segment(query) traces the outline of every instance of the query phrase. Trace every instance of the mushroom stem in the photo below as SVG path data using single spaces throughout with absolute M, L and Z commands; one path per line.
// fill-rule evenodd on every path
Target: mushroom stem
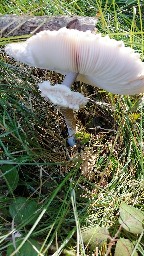
M 63 115 L 64 116 L 68 131 L 68 136 L 69 134 L 68 140 L 67 140 L 69 145 L 72 147 L 76 144 L 75 137 L 74 137 L 76 130 L 76 123 L 73 111 L 72 109 L 62 108 L 60 108 L 60 111 Z M 71 88 L 72 85 L 75 81 L 78 75 L 78 73 L 73 72 L 69 72 L 65 77 L 62 83 L 64 85 L 68 87 L 69 88 Z
M 76 132 L 76 122 L 73 111 L 72 109 L 64 108 L 63 107 L 59 108 L 59 109 L 63 116 L 64 116 L 68 131 L 68 135 L 69 135 L 68 139 L 68 143 L 72 148 L 76 143 L 74 136 Z
M 76 132 L 76 121 L 74 115 L 73 110 L 68 108 L 62 108 L 61 106 L 60 111 L 62 114 L 64 116 L 68 131 L 68 136 L 69 134 L 68 140 L 67 140 L 69 145 L 72 147 L 76 144 L 75 138 L 74 136 Z M 72 85 L 75 81 L 78 75 L 78 73 L 72 72 L 68 72 L 65 77 L 62 83 L 64 85 L 69 88 L 71 88 Z
M 64 79 L 62 83 L 63 84 L 69 88 L 71 88 L 72 85 L 75 81 L 78 75 L 79 74 L 74 72 L 71 72 L 67 73 L 67 74 Z

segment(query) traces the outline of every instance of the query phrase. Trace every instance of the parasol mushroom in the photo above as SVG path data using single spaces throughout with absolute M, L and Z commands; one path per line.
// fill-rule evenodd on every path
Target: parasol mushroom
M 140 59 L 139 54 L 135 53 L 134 50 L 129 47 L 125 47 L 123 42 L 110 39 L 109 36 L 102 37 L 101 34 L 93 34 L 89 31 L 84 32 L 73 29 L 62 28 L 57 31 L 42 31 L 23 42 L 10 44 L 6 46 L 5 50 L 8 55 L 15 58 L 17 60 L 32 66 L 55 71 L 66 75 L 62 84 L 70 88 L 75 80 L 81 81 L 91 85 L 96 86 L 113 93 L 118 94 L 130 95 L 144 92 L 144 64 Z M 86 105 L 87 100 L 85 100 Z M 48 93 L 47 96 L 49 98 Z

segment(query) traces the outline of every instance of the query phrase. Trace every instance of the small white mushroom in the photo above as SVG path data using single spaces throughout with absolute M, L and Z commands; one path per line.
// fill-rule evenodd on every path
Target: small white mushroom
M 78 110 L 82 107 L 84 107 L 88 100 L 88 99 L 78 92 L 74 92 L 69 89 L 71 88 L 69 88 L 63 84 L 57 84 L 53 86 L 51 86 L 49 81 L 44 81 L 43 83 L 39 83 L 39 88 L 41 92 L 41 96 L 45 98 L 46 100 L 50 100 L 54 105 L 56 105 L 59 110 L 63 115 L 65 119 L 68 130 L 69 137 L 68 138 L 68 142 L 70 146 L 74 146 L 75 142 L 74 135 L 76 131 L 76 123 L 74 115 L 73 110 Z
M 79 108 L 84 107 L 88 100 L 88 99 L 81 94 L 82 93 L 71 91 L 66 85 L 62 84 L 57 84 L 53 86 L 51 86 L 49 81 L 45 81 L 43 82 L 38 84 L 41 92 L 41 94 L 45 99 L 49 99 L 53 104 L 58 106 L 75 110 L 79 110 Z
M 129 47 L 125 47 L 123 42 L 110 39 L 109 36 L 102 37 L 101 34 L 93 34 L 89 31 L 84 32 L 73 29 L 62 28 L 57 31 L 43 31 L 33 36 L 24 42 L 10 44 L 6 46 L 5 50 L 8 55 L 15 58 L 17 60 L 32 66 L 55 71 L 66 75 L 62 84 L 69 89 L 75 80 L 81 81 L 91 85 L 96 86 L 113 93 L 118 94 L 130 95 L 144 92 L 144 63 L 140 60 L 140 56 Z M 49 96 L 44 96 L 52 100 L 53 98 L 53 103 L 57 105 L 65 103 L 64 98 L 55 92 L 55 96 L 50 96 L 50 86 L 49 89 Z M 43 96 L 45 91 L 41 90 Z M 59 102 L 59 104 L 54 103 L 54 101 Z M 40 84 L 40 90 L 43 87 Z M 72 109 L 78 108 L 73 106 Z M 57 100 L 55 99 L 57 94 Z

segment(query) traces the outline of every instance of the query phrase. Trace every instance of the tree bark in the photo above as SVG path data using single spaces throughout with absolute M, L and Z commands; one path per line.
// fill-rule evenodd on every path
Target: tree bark
M 43 30 L 57 30 L 63 27 L 66 27 L 70 29 L 77 29 L 83 31 L 89 30 L 93 31 L 97 22 L 97 18 L 95 17 L 91 17 L 71 16 L 50 16 L 52 17 L 46 16 L 28 16 L 24 15 L 20 16 L 14 15 L 0 15 L 0 37 L 22 36 L 32 34 L 32 35 L 37 33 Z

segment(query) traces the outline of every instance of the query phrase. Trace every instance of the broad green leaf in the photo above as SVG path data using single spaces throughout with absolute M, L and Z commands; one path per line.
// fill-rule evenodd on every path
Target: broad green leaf
M 131 256 L 134 249 L 134 246 L 133 245 L 128 239 L 120 238 L 117 243 L 116 245 L 115 252 L 114 256 Z M 138 256 L 137 252 L 136 252 L 132 255 L 134 256 Z
M 144 213 L 140 210 L 132 206 L 130 206 L 124 203 L 122 203 L 120 207 L 120 213 L 119 222 L 125 230 L 126 230 L 134 234 L 141 234 L 143 230 L 143 225 L 142 225 L 144 218 Z
M 89 227 L 82 230 L 82 236 L 84 244 L 89 245 L 89 246 L 93 251 L 96 247 L 97 246 L 101 247 L 106 241 L 107 243 L 108 236 L 109 238 L 109 233 L 107 229 L 103 227 L 95 226 L 97 227 Z
M 3 165 L 1 168 L 2 173 L 4 174 L 3 177 L 5 180 L 9 190 L 11 192 L 15 190 L 18 184 L 19 178 L 19 176 L 18 171 L 16 167 L 12 165 Z
M 37 204 L 34 200 L 27 200 L 26 198 L 20 197 L 15 200 L 14 201 L 9 207 L 9 211 L 12 218 L 14 218 L 14 219 L 16 223 L 20 223 L 25 222 L 26 226 L 28 224 L 33 224 L 36 220 L 38 216 L 37 209 L 38 211 L 38 207 Z M 30 217 L 32 217 L 33 215 L 33 217 L 29 222 Z
M 19 251 L 16 255 L 21 256 L 37 256 L 38 254 L 38 252 L 34 249 L 36 248 L 39 252 L 41 247 L 40 245 L 36 240 L 30 239 L 29 240 L 25 242 L 23 246 L 21 247 Z M 15 249 L 13 245 L 9 245 L 7 248 L 7 256 L 10 256 L 15 250 Z M 22 240 L 16 240 L 16 248 L 21 244 Z

